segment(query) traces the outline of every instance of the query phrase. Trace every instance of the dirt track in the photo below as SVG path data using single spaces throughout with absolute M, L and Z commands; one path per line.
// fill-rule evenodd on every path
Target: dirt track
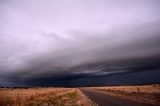
M 145 104 L 131 101 L 129 100 L 123 99 L 116 97 L 108 95 L 103 94 L 99 92 L 91 90 L 87 90 L 81 89 L 82 92 L 89 98 L 100 106 L 155 106 L 153 105 Z

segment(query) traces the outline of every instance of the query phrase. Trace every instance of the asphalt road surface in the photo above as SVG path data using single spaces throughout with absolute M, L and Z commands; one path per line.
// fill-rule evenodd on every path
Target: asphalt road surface
M 146 104 L 135 102 L 133 101 L 120 98 L 108 95 L 95 91 L 91 90 L 87 90 L 81 89 L 82 92 L 89 98 L 100 106 L 154 106 L 152 105 Z

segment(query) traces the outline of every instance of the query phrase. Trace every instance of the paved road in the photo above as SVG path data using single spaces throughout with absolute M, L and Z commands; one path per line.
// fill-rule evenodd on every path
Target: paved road
M 116 97 L 108 95 L 95 91 L 91 90 L 87 90 L 81 89 L 81 90 L 87 97 L 88 95 L 88 99 L 89 98 L 100 106 L 151 106 L 153 105 L 144 104 L 136 102 L 135 102 L 128 100 L 123 99 Z

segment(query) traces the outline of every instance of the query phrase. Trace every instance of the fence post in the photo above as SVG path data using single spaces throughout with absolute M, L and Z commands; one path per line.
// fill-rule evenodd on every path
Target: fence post
M 141 89 L 137 88 L 138 93 L 140 94 L 140 90 Z

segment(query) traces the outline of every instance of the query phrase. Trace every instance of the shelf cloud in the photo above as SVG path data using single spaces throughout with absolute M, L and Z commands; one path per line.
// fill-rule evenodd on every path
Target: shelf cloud
M 153 70 L 159 70 L 159 66 L 158 61 L 160 53 L 160 6 L 159 8 L 160 2 L 157 0 L 136 0 L 132 1 L 126 0 L 127 1 L 119 0 L 66 0 L 46 0 L 48 1 L 40 0 L 1 0 L 0 3 L 0 73 L 0 79 L 4 84 L 5 80 L 9 86 L 12 81 L 13 83 L 22 82 L 29 85 L 37 81 L 47 81 L 54 82 L 53 84 L 57 85 L 58 81 L 63 85 L 65 80 L 69 80 L 69 85 L 72 79 L 77 79 L 79 84 L 79 80 L 93 77 L 97 77 L 113 75 L 117 75 L 122 76 L 126 73 L 132 73 L 150 70 L 154 73 L 159 73 Z M 127 62 L 130 60 L 141 59 L 148 58 L 147 62 L 143 62 L 138 65 L 132 62 Z M 128 60 L 125 64 L 121 64 L 120 60 Z M 72 84 L 79 85 L 77 84 L 73 80 Z M 113 60 L 113 64 L 107 64 Z

